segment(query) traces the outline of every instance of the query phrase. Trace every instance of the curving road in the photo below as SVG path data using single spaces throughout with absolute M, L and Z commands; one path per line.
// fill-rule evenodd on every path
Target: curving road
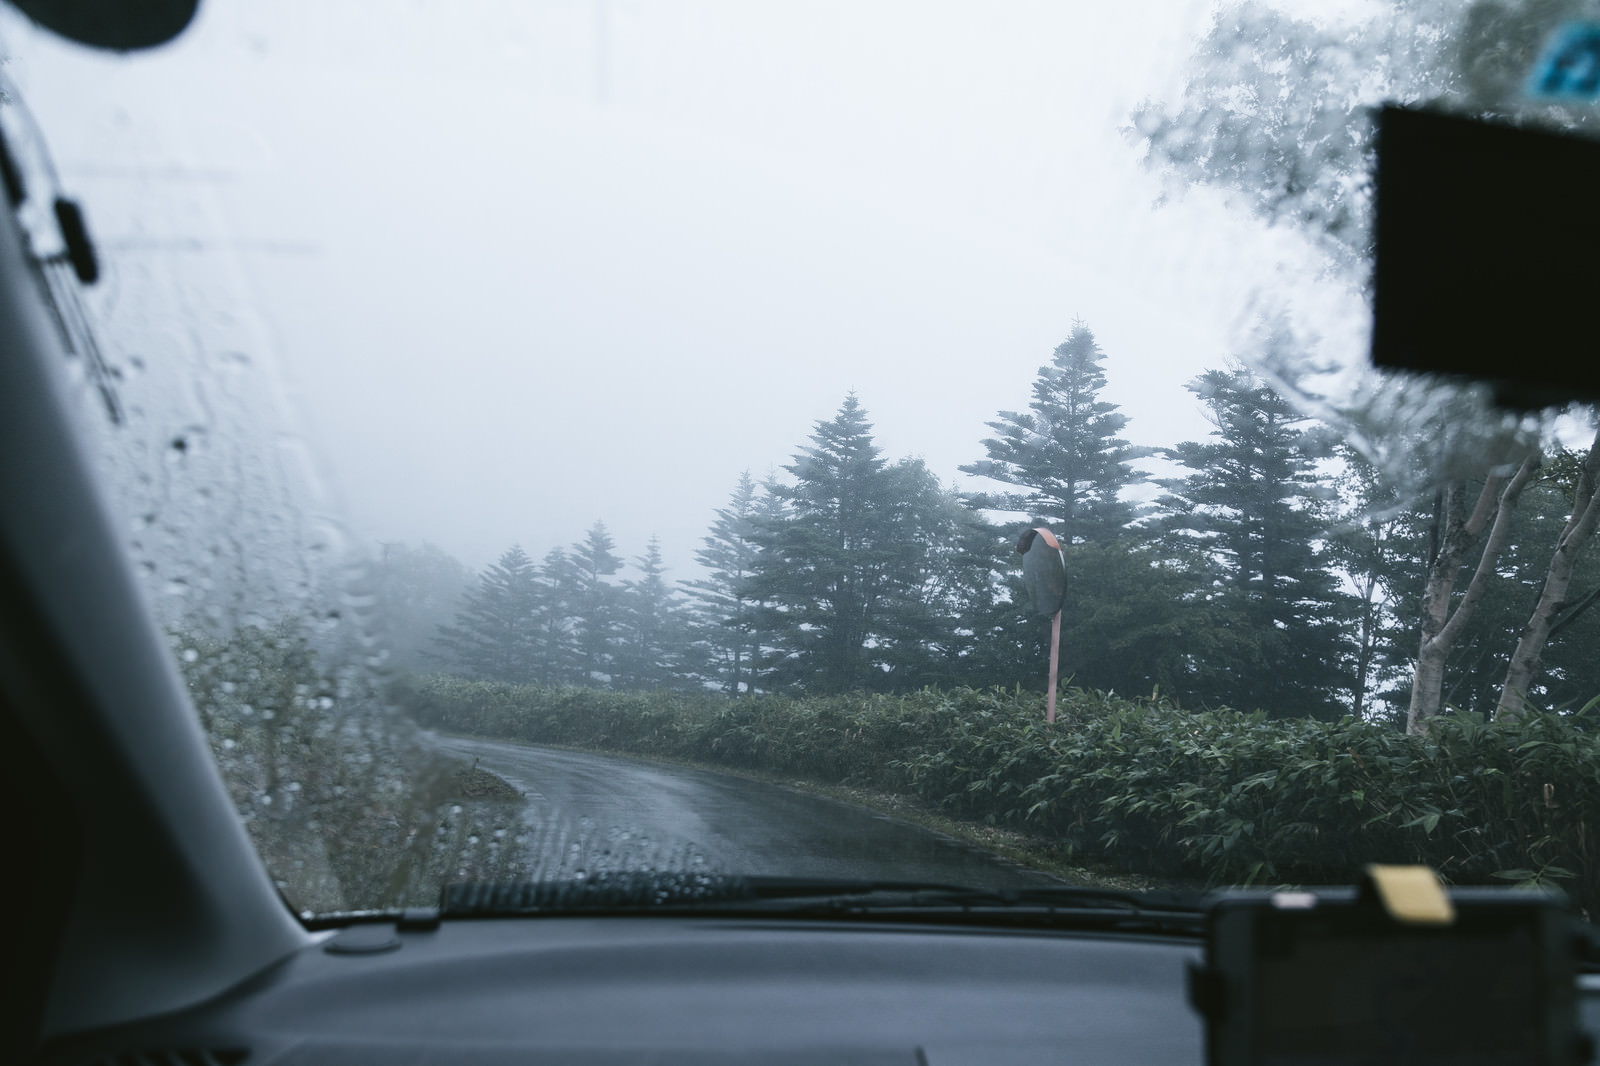
M 502 777 L 528 797 L 522 815 L 534 852 L 542 857 L 535 879 L 555 879 L 608 869 L 695 869 L 718 873 L 935 881 L 987 888 L 1056 884 L 1055 879 L 950 838 L 856 807 L 786 788 L 712 772 L 501 741 L 439 735 L 435 743 L 442 750 L 479 761 L 477 765 Z

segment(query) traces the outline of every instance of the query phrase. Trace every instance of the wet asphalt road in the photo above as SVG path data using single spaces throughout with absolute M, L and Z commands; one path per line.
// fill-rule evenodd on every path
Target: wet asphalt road
M 444 751 L 472 759 L 525 794 L 524 831 L 542 861 L 534 879 L 559 879 L 611 869 L 688 869 L 727 874 L 808 876 L 931 881 L 986 888 L 1019 887 L 1060 883 L 1045 874 L 1022 867 L 950 838 L 853 806 L 777 786 L 711 772 L 507 742 L 440 736 L 435 743 Z

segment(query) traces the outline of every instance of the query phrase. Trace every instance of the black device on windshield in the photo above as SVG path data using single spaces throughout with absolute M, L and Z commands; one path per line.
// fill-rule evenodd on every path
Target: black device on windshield
M 1191 972 L 1191 1000 L 1207 1021 L 1207 1059 L 1211 1066 L 1345 1066 L 1349 1064 L 1437 1064 L 1487 1066 L 1578 1064 L 1589 1060 L 1592 1049 L 1577 1025 L 1575 923 L 1561 896 L 1537 891 L 1460 888 L 1446 892 L 1424 867 L 1373 867 L 1362 887 L 1287 891 L 1229 892 L 1216 898 L 1209 912 L 1206 963 Z
M 1600 274 L 1600 140 L 1434 111 L 1387 106 L 1378 113 L 1372 357 L 1377 366 L 1453 375 L 1490 382 L 1503 405 L 1530 408 L 1600 397 L 1600 360 L 1596 360 L 1592 312 Z

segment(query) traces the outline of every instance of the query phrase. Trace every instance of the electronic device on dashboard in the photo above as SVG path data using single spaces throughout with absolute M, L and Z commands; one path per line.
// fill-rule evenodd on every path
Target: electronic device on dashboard
M 1600 141 L 1592 136 L 1516 127 L 1508 123 L 1388 105 L 1378 113 L 1372 359 L 1377 366 L 1458 375 L 1491 383 L 1501 403 L 1517 408 L 1600 399 L 1600 360 L 1594 359 L 1594 294 L 1600 279 L 1600 197 Z
M 1504 889 L 1444 889 L 1426 867 L 1372 867 L 1362 887 L 1269 892 L 1226 892 L 1215 899 L 1209 914 L 1206 964 L 1191 971 L 1190 999 L 1207 1021 L 1207 1060 L 1213 1066 L 1342 1066 L 1346 1064 L 1482 1064 L 1576 1064 L 1588 1061 L 1593 1050 L 1577 1024 L 1575 921 L 1560 895 Z

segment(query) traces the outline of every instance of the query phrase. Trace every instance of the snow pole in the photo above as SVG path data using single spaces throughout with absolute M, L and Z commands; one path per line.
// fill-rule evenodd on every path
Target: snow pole
M 1061 614 L 1067 587 L 1066 571 L 1064 554 L 1056 538 L 1048 528 L 1040 526 L 1026 529 L 1019 538 L 1016 551 L 1023 556 L 1024 582 L 1027 586 L 1034 610 L 1041 615 L 1053 616 L 1049 664 L 1049 685 L 1047 697 L 1047 723 L 1054 723 L 1058 680 Z

